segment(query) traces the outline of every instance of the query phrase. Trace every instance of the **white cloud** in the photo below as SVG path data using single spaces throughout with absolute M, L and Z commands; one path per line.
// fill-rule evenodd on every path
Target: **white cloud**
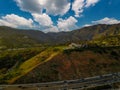
M 59 19 L 57 23 L 57 26 L 54 26 L 52 21 L 50 17 L 46 14 L 40 14 L 42 15 L 37 14 L 33 14 L 33 16 L 36 22 L 37 21 L 44 29 L 41 31 L 48 32 L 56 32 L 65 31 L 69 31 L 77 27 L 76 24 L 78 22 L 75 18 L 71 16 L 67 19 L 63 20 L 65 19 L 59 18 Z
M 78 22 L 74 17 L 70 16 L 69 18 L 65 19 L 59 18 L 58 23 L 57 21 L 57 26 L 53 26 L 55 25 L 51 24 L 52 25 L 47 27 L 42 31 L 47 32 L 56 32 L 65 31 L 69 31 L 76 28 L 77 27 L 76 24 Z
M 16 20 L 15 23 L 11 23 L 7 22 L 11 20 L 4 20 L 4 18 L 0 19 L 1 24 L 14 27 L 23 27 L 23 25 L 27 27 L 28 24 L 28 27 L 33 27 L 32 23 L 33 24 L 34 22 L 34 28 L 39 29 L 44 29 L 45 32 L 50 31 L 58 32 L 59 31 L 68 31 L 74 29 L 76 27 L 76 23 L 79 22 L 75 18 L 71 16 L 67 19 L 62 19 L 64 17 L 60 17 L 62 18 L 60 19 L 58 19 L 57 24 L 58 25 L 54 26 L 54 20 L 53 22 L 50 16 L 52 15 L 54 16 L 58 15 L 62 16 L 66 14 L 70 9 L 70 5 L 73 7 L 71 7 L 72 9 L 75 13 L 74 17 L 78 17 L 82 16 L 82 14 L 86 7 L 87 8 L 91 6 L 93 6 L 99 1 L 101 0 L 73 0 L 73 2 L 71 5 L 71 0 L 14 0 L 23 12 L 24 11 L 29 12 L 33 17 L 34 21 L 38 22 L 39 24 L 37 27 L 36 23 L 31 20 L 33 19 L 26 19 L 22 17 L 17 16 L 20 18 L 18 19 L 13 18 L 15 19 L 13 20 Z M 23 20 L 21 22 L 21 18 L 25 20 Z M 23 22 L 24 21 L 26 22 Z
M 92 26 L 92 24 L 86 24 L 82 27 L 87 27 Z
M 70 8 L 70 2 L 67 0 L 44 0 L 43 7 L 45 10 L 46 8 L 46 13 L 53 15 L 63 15 L 68 12 L 68 11 Z
M 86 0 L 86 4 L 85 7 L 87 7 L 87 8 L 91 6 L 93 6 L 101 0 Z
M 49 32 L 59 32 L 58 27 L 53 25 L 53 21 L 51 20 L 51 16 L 50 18 L 46 13 L 42 14 L 32 14 L 33 17 L 35 21 L 39 23 L 40 24 L 36 26 L 37 30 L 38 28 L 46 33 Z
M 120 20 L 114 19 L 116 18 L 110 18 L 106 17 L 100 20 L 94 21 L 91 22 L 94 24 L 116 24 L 120 23 Z
M 74 16 L 79 17 L 79 14 L 83 12 L 83 8 L 85 3 L 84 4 L 84 0 L 76 0 L 73 2 L 72 9 L 75 13 L 76 15 Z
M 62 31 L 69 31 L 74 28 L 76 27 L 76 23 L 79 22 L 73 17 L 71 15 L 68 19 L 62 20 L 64 19 L 60 19 L 59 18 L 58 23 L 57 25 L 59 30 Z
M 39 23 L 41 26 L 45 27 L 52 26 L 53 23 L 51 19 L 48 15 L 44 13 L 45 14 L 32 14 L 35 21 Z
M 29 12 L 33 14 L 35 13 L 40 14 L 42 14 L 43 11 L 46 11 L 47 14 L 54 15 L 54 16 L 57 15 L 61 15 L 61 16 L 65 14 L 69 11 L 70 7 L 70 0 L 14 0 L 16 1 L 18 6 L 19 6 L 21 10 Z M 80 15 L 84 10 L 84 9 L 89 7 L 92 6 L 93 6 L 101 0 L 74 0 L 74 2 L 72 4 L 72 9 L 75 13 L 76 18 L 77 17 L 80 17 L 79 13 Z
M 75 17 L 80 17 L 81 15 L 79 14 L 83 13 L 84 9 L 90 7 L 90 6 L 94 6 L 95 4 L 99 2 L 99 0 L 74 0 L 74 2 L 72 4 L 72 9 L 75 13 Z
M 19 6 L 21 10 L 26 11 L 32 13 L 41 13 L 42 11 L 42 7 L 40 3 L 39 2 L 44 0 L 14 0 L 16 1 L 18 6 Z
M 33 20 L 31 19 L 27 19 L 23 17 L 17 16 L 19 15 L 11 14 L 9 16 L 9 14 L 5 16 L 3 16 L 0 20 L 0 26 L 7 26 L 17 28 L 32 28 L 33 26 Z
M 30 12 L 31 13 L 37 13 L 41 14 L 44 9 L 46 10 L 46 13 L 53 15 L 64 15 L 70 8 L 70 2 L 67 0 L 14 0 L 18 3 L 17 4 L 21 9 L 21 10 Z
M 45 33 L 50 32 L 59 32 L 58 27 L 56 26 L 52 26 L 46 29 L 44 29 L 44 31 Z

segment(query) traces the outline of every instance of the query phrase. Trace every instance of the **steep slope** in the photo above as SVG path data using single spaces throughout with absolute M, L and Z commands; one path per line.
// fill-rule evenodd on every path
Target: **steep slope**
M 44 63 L 39 65 L 27 74 L 24 76 L 20 78 L 15 82 L 13 83 L 34 83 L 54 81 L 64 80 L 73 79 L 79 79 L 81 78 L 93 76 L 105 74 L 115 72 L 120 72 L 120 47 L 107 47 L 101 48 L 95 47 L 93 48 L 89 48 L 83 49 L 85 48 L 77 49 L 72 49 L 66 50 L 61 53 L 60 53 L 52 58 L 52 59 Z
M 50 60 L 55 56 L 60 53 L 63 49 L 65 47 L 60 46 L 62 47 L 53 47 L 55 48 L 51 47 L 50 47 L 46 49 L 39 54 L 27 60 L 25 60 L 25 62 L 20 63 L 20 65 L 15 68 L 12 69 L 8 72 L 2 75 L 0 75 L 0 83 L 12 83 L 29 72 L 35 68 L 37 67 L 37 66 L 49 61 Z
M 3 73 L 5 73 L 9 71 L 13 68 L 17 67 L 18 66 L 23 62 L 31 58 L 39 53 L 45 49 L 44 47 L 36 47 L 32 48 L 21 48 L 23 49 L 19 48 L 21 49 L 16 49 L 12 50 L 12 49 L 5 50 L 0 52 L 0 75 Z

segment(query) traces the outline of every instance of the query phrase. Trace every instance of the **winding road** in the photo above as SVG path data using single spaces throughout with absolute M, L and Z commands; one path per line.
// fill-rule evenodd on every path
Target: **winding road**
M 81 79 L 73 80 L 60 81 L 56 82 L 40 83 L 27 84 L 23 84 L 7 85 L 0 85 L 0 90 L 9 90 L 8 88 L 14 87 L 23 88 L 25 89 L 17 89 L 20 90 L 31 90 L 27 88 L 31 88 L 34 87 L 38 89 L 30 89 L 33 90 L 81 90 L 85 88 L 89 88 L 94 87 L 106 85 L 111 85 L 111 84 L 120 82 L 120 72 L 117 73 L 108 74 L 99 76 L 85 78 Z M 11 88 L 10 90 L 12 90 Z M 17 90 L 16 88 L 15 90 Z

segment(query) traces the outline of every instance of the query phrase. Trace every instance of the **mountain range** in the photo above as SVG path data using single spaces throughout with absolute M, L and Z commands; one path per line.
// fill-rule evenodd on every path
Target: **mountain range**
M 120 24 L 108 25 L 102 24 L 98 24 L 100 25 L 96 25 L 87 27 L 80 28 L 82 29 L 75 30 L 68 32 L 61 32 L 55 33 L 53 32 L 45 33 L 39 30 L 26 30 L 18 29 L 2 26 L 0 26 L 0 44 L 1 48 L 9 47 L 13 48 L 22 47 L 28 47 L 35 46 L 43 44 L 52 45 L 64 44 L 71 43 L 80 43 L 82 41 L 87 41 L 101 38 L 105 37 L 112 36 L 120 35 Z
M 102 24 L 104 25 L 97 25 L 86 27 L 76 30 L 68 32 L 64 32 L 52 33 L 54 32 L 45 33 L 38 30 L 26 30 L 18 29 L 2 26 L 0 26 L 0 84 L 27 83 L 33 83 L 57 81 L 62 80 L 75 79 L 87 77 L 99 75 L 115 72 L 119 72 L 120 70 L 120 38 L 120 24 L 110 25 L 106 25 Z M 87 47 L 78 47 L 72 48 L 70 47 L 71 43 L 79 43 L 76 45 L 88 44 Z

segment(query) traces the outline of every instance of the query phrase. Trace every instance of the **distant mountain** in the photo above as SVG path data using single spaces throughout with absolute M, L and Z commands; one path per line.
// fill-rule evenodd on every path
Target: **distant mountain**
M 74 30 L 70 32 L 64 32 L 54 33 L 50 32 L 48 33 L 44 33 L 38 30 L 26 30 L 16 29 L 8 27 L 2 26 L 0 28 L 0 45 L 3 45 L 9 47 L 9 46 L 14 47 L 31 46 L 39 44 L 48 44 L 52 45 L 59 44 L 71 43 L 72 42 L 79 43 L 80 41 L 96 39 L 98 38 L 111 36 L 120 35 L 120 24 L 111 25 L 107 25 L 101 24 L 103 25 L 99 24 L 101 25 L 96 25 L 82 28 L 77 30 Z
M 99 24 L 101 25 L 96 25 L 82 28 L 77 30 L 74 30 L 70 32 L 66 32 L 54 33 L 48 33 L 49 36 L 53 37 L 53 41 L 54 40 L 60 43 L 67 42 L 80 42 L 82 40 L 90 40 L 102 37 L 104 37 L 112 35 L 112 36 L 115 35 L 120 35 L 120 24 L 111 25 Z
M 93 45 L 94 43 L 94 45 L 103 46 L 120 46 L 120 35 L 109 35 L 111 36 L 102 37 L 91 41 L 88 43 Z
M 47 40 L 46 36 L 43 32 L 35 30 L 24 30 L 16 29 L 8 27 L 1 26 L 0 29 L 0 46 L 3 47 L 15 48 L 22 47 L 28 47 L 37 45 L 42 43 Z

